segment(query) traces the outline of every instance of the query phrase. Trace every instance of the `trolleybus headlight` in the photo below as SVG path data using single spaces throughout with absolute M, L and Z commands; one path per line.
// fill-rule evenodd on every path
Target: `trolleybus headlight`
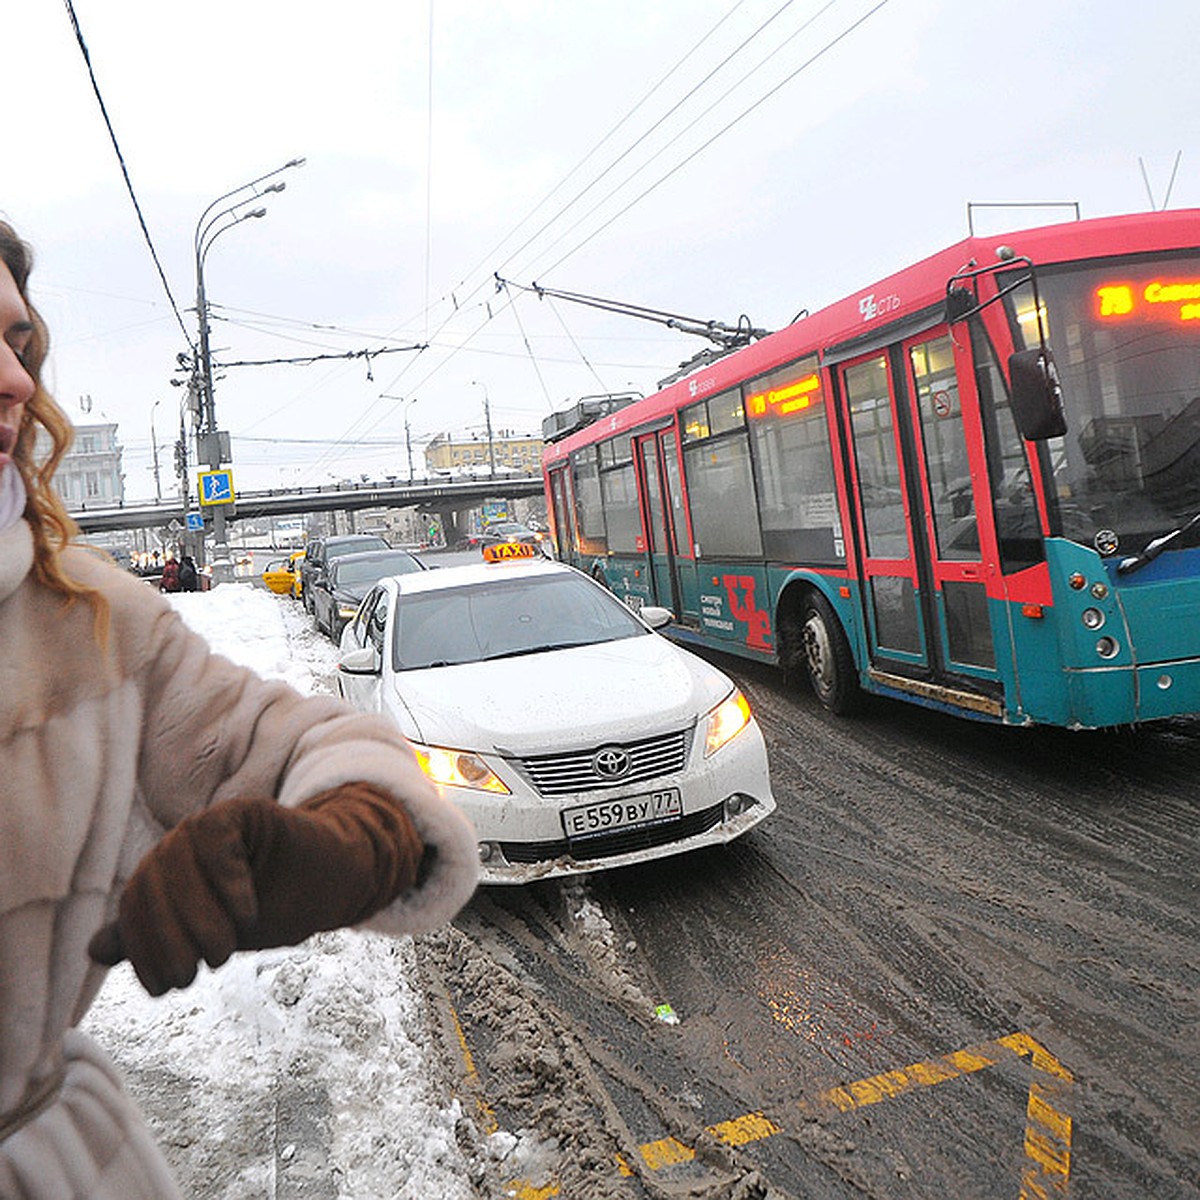
M 1099 656 L 1104 659 L 1110 659 L 1116 656 L 1119 651 L 1119 646 L 1117 642 L 1114 638 L 1105 636 L 1098 640 L 1096 644 L 1096 651 Z
M 705 757 L 709 757 L 736 736 L 752 719 L 749 705 L 742 693 L 736 688 L 728 697 L 708 713 L 706 730 Z
M 1093 607 L 1089 607 L 1082 612 L 1082 621 L 1086 628 L 1090 630 L 1098 630 L 1105 624 L 1105 616 L 1100 610 Z

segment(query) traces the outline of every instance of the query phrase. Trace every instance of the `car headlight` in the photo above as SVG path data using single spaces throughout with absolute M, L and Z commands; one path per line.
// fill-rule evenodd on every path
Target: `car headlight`
M 709 757 L 726 744 L 748 725 L 751 719 L 751 711 L 747 701 L 739 689 L 735 688 L 729 696 L 707 714 L 706 722 L 705 757 Z
M 426 746 L 414 743 L 413 747 L 422 770 L 434 782 L 441 785 L 479 790 L 502 794 L 510 794 L 510 790 L 478 755 L 468 751 Z

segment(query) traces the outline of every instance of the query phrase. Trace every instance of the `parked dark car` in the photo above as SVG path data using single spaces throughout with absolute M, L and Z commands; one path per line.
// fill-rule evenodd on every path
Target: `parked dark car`
M 404 550 L 392 549 L 385 551 L 360 552 L 335 558 L 313 588 L 314 615 L 318 628 L 338 644 L 345 624 L 353 618 L 363 597 L 380 579 L 427 569 L 419 558 Z
M 479 540 L 481 545 L 486 546 L 502 543 L 520 543 L 531 545 L 545 553 L 544 535 L 519 522 L 513 521 L 504 521 L 491 523 L 483 530 Z
M 307 613 L 314 614 L 313 589 L 324 576 L 330 562 L 344 555 L 361 552 L 392 549 L 389 544 L 382 536 L 366 534 L 350 534 L 324 537 L 311 540 L 306 547 L 306 554 L 301 563 L 301 598 Z

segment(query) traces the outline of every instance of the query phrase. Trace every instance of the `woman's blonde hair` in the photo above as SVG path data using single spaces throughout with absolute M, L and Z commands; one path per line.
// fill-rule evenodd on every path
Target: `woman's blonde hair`
M 50 347 L 47 327 L 30 300 L 26 286 L 33 263 L 32 251 L 6 222 L 0 221 L 0 256 L 10 272 L 28 310 L 34 333 L 23 356 L 24 365 L 36 387 L 25 408 L 12 459 L 24 482 L 27 498 L 24 516 L 32 529 L 35 553 L 33 573 L 43 584 L 72 601 L 81 596 L 89 599 L 96 607 L 99 620 L 107 610 L 101 595 L 67 575 L 61 565 L 60 552 L 80 532 L 50 482 L 60 462 L 73 441 L 73 428 L 68 418 L 42 385 L 41 371 Z M 38 458 L 38 429 L 46 431 L 49 448 Z

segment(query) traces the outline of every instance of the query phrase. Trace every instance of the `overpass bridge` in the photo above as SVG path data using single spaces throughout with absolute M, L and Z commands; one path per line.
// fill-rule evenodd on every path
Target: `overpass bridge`
M 322 512 L 350 512 L 379 507 L 401 508 L 414 507 L 439 515 L 448 543 L 458 536 L 458 515 L 491 499 L 507 500 L 543 495 L 541 476 L 460 480 L 424 480 L 411 483 L 376 482 L 346 483 L 310 488 L 275 489 L 256 492 L 238 492 L 236 502 L 225 510 L 227 522 Z M 165 527 L 174 522 L 183 529 L 189 509 L 179 497 L 157 501 L 129 503 L 114 507 L 81 507 L 70 512 L 84 534 Z M 192 500 L 190 512 L 204 511 Z

